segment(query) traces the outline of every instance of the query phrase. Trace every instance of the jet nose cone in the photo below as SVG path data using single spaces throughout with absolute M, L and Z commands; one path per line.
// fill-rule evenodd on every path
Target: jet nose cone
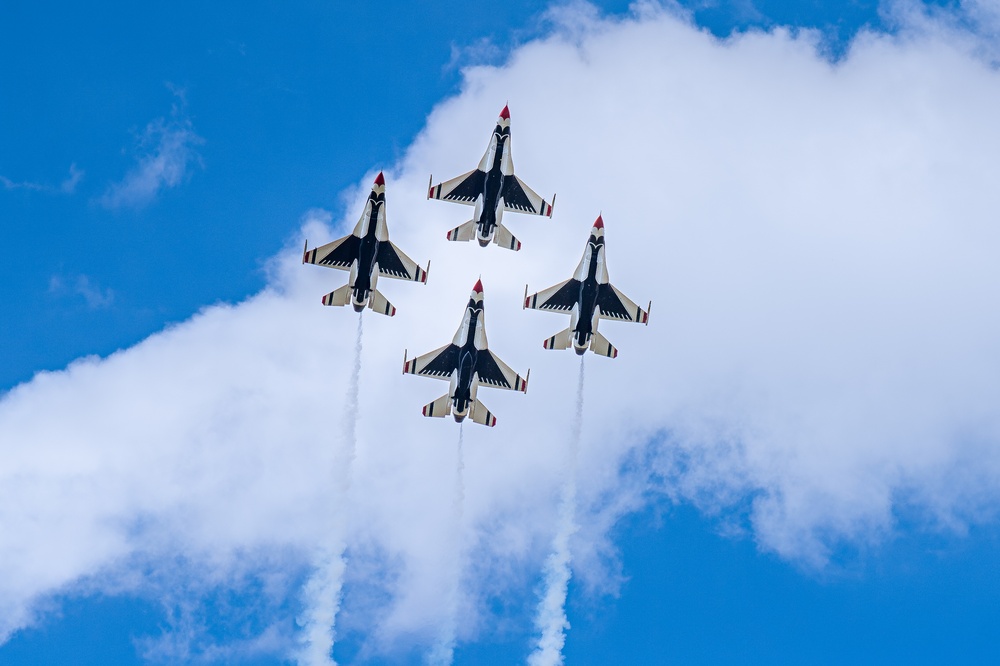
M 599 215 L 593 226 L 595 228 L 599 229 L 603 229 L 604 225 L 602 215 Z
M 481 294 L 483 291 L 482 282 L 481 284 L 481 279 L 479 279 L 473 288 L 473 292 L 476 293 Z
M 509 120 L 510 117 L 508 105 L 505 105 L 505 106 L 501 112 L 499 117 L 505 120 Z
M 384 186 L 385 182 L 384 177 L 382 172 L 380 171 L 376 178 L 375 177 L 374 185 L 377 186 Z

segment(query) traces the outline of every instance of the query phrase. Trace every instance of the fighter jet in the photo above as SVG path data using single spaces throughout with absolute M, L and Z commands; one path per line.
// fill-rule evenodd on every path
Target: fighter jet
M 622 320 L 648 324 L 651 300 L 645 311 L 610 284 L 605 259 L 604 220 L 599 216 L 593 226 L 581 261 L 571 279 L 529 296 L 525 286 L 525 298 L 523 308 L 528 308 L 568 313 L 571 317 L 570 327 L 545 340 L 543 344 L 545 349 L 566 349 L 572 346 L 578 355 L 583 355 L 588 348 L 597 354 L 613 358 L 618 356 L 618 350 L 597 330 L 599 319 Z
M 461 324 L 451 344 L 409 360 L 404 352 L 403 373 L 445 380 L 450 382 L 449 392 L 424 407 L 423 415 L 429 417 L 445 417 L 452 413 L 456 422 L 462 422 L 468 415 L 476 423 L 492 427 L 496 424 L 496 417 L 476 398 L 479 385 L 526 392 L 529 373 L 523 379 L 488 349 L 484 317 L 483 289 L 480 279 L 474 286 Z
M 511 152 L 510 115 L 506 105 L 501 112 L 488 147 L 477 169 L 434 186 L 432 175 L 429 184 L 428 199 L 432 198 L 475 206 L 474 218 L 447 233 L 447 239 L 453 241 L 470 241 L 475 237 L 483 248 L 492 241 L 505 248 L 517 251 L 522 245 L 501 222 L 504 211 L 522 212 L 551 217 L 556 195 L 549 204 L 514 175 Z
M 379 276 L 426 283 L 430 262 L 424 270 L 389 241 L 386 223 L 384 175 L 380 172 L 376 178 L 361 217 L 351 234 L 322 246 L 309 250 L 307 240 L 304 249 L 302 262 L 351 271 L 348 284 L 324 296 L 321 303 L 330 306 L 343 306 L 350 302 L 356 312 L 362 312 L 366 306 L 381 314 L 394 316 L 396 309 L 375 287 Z

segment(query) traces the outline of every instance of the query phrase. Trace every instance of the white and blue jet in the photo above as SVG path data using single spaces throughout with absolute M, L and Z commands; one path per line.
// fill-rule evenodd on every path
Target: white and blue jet
M 599 216 L 592 227 L 582 259 L 571 279 L 529 296 L 525 287 L 524 308 L 561 312 L 571 316 L 570 327 L 546 339 L 543 343 L 544 349 L 566 349 L 572 346 L 578 355 L 582 355 L 589 349 L 597 354 L 613 358 L 618 356 L 618 351 L 597 329 L 600 318 L 648 324 L 650 302 L 645 311 L 610 284 L 606 263 L 603 218 Z
M 502 247 L 516 251 L 520 249 L 521 244 L 501 222 L 504 211 L 527 213 L 551 217 L 555 198 L 549 203 L 531 189 L 514 174 L 511 152 L 510 115 L 506 105 L 501 112 L 486 152 L 476 169 L 467 173 L 434 186 L 432 175 L 429 184 L 428 199 L 438 199 L 475 207 L 474 217 L 446 234 L 449 241 L 470 241 L 475 237 L 483 248 L 493 242 Z
M 350 271 L 350 276 L 348 284 L 324 296 L 321 303 L 328 306 L 346 306 L 349 302 L 358 313 L 368 307 L 381 314 L 394 316 L 396 309 L 375 287 L 379 276 L 426 283 L 430 262 L 424 270 L 389 241 L 386 220 L 384 175 L 380 172 L 376 178 L 361 217 L 351 234 L 322 246 L 309 250 L 307 241 L 304 249 L 302 262 Z
M 476 423 L 492 427 L 496 424 L 496 417 L 477 399 L 477 392 L 480 385 L 496 388 L 526 392 L 529 373 L 523 378 L 508 366 L 489 350 L 485 330 L 483 288 L 480 279 L 474 286 L 460 326 L 451 344 L 412 359 L 407 359 L 404 352 L 403 373 L 450 381 L 449 392 L 424 407 L 421 413 L 428 417 L 445 417 L 452 414 L 456 422 L 462 422 L 468 416 Z

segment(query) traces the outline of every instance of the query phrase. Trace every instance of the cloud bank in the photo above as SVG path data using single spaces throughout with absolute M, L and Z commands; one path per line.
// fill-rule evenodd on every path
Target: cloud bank
M 604 19 L 581 5 L 560 10 L 548 35 L 522 45 L 503 66 L 468 68 L 462 93 L 439 104 L 400 164 L 386 174 L 391 239 L 417 261 L 434 260 L 428 286 L 385 281 L 385 294 L 400 310 L 393 320 L 367 315 L 344 588 L 336 634 L 361 638 L 361 657 L 431 648 L 454 617 L 458 643 L 494 629 L 496 612 L 530 617 L 538 601 L 533 595 L 557 525 L 575 402 L 576 356 L 542 351 L 541 340 L 566 326 L 565 318 L 519 308 L 525 282 L 537 290 L 570 276 L 597 212 L 604 212 L 611 282 L 639 302 L 654 300 L 649 328 L 605 321 L 600 329 L 622 352 L 617 360 L 589 358 L 576 491 L 578 529 L 569 541 L 575 582 L 596 594 L 618 586 L 609 530 L 620 516 L 653 501 L 689 502 L 750 534 L 760 547 L 807 567 L 824 567 L 843 547 L 876 546 L 894 533 L 900 513 L 922 529 L 952 531 L 995 520 L 1000 484 L 1000 355 L 998 179 L 1000 85 L 984 51 L 989 37 L 924 12 L 893 35 L 860 33 L 836 65 L 822 58 L 812 32 L 750 32 L 719 41 L 666 10 L 640 4 L 627 19 Z M 345 275 L 299 264 L 300 236 L 275 257 L 268 288 L 239 305 L 218 305 L 106 359 L 87 358 L 16 387 L 0 400 L 0 637 L 38 620 L 60 595 L 102 592 L 157 597 L 166 589 L 188 590 L 173 607 L 188 608 L 221 589 L 260 597 L 261 616 L 246 644 L 294 655 L 305 607 L 300 586 L 333 511 L 345 511 L 333 482 L 352 456 L 341 419 L 356 317 L 318 303 Z M 422 354 L 450 340 L 473 281 L 482 274 L 491 348 L 514 369 L 533 368 L 529 395 L 484 390 L 479 397 L 499 417 L 496 429 L 465 428 L 462 558 L 454 552 L 455 425 L 420 417 L 420 407 L 441 393 L 437 383 L 400 375 L 403 349 Z M 525 245 L 519 254 L 445 242 L 444 233 L 466 219 L 466 209 L 424 199 L 428 172 L 450 178 L 477 163 L 498 110 L 509 99 L 518 176 L 542 194 L 560 193 L 552 221 L 512 215 L 505 221 Z M 144 200 L 180 175 L 151 157 L 125 183 L 105 196 L 120 203 Z M 357 194 L 345 220 L 309 213 L 302 231 L 315 245 L 347 232 L 362 207 Z M 457 606 L 440 600 L 460 579 Z M 192 654 L 192 639 L 167 654 Z M 176 144 L 190 150 L 189 126 Z M 203 660 L 226 652 L 204 647 Z

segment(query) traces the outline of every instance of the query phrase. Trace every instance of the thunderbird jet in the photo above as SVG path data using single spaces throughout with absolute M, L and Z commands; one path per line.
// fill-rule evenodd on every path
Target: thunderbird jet
M 483 288 L 480 280 L 474 286 L 461 324 L 451 344 L 409 360 L 404 356 L 403 372 L 448 381 L 450 385 L 449 392 L 424 407 L 423 414 L 428 417 L 445 417 L 452 414 L 456 422 L 462 422 L 468 415 L 476 423 L 493 427 L 496 423 L 496 417 L 476 398 L 479 385 L 526 392 L 528 377 L 522 378 L 488 349 L 484 317 Z
M 447 239 L 453 241 L 469 241 L 476 238 L 482 247 L 486 247 L 491 241 L 505 248 L 517 251 L 522 245 L 501 222 L 504 211 L 522 212 L 551 217 L 555 196 L 549 204 L 514 175 L 511 153 L 510 118 L 508 107 L 506 105 L 501 112 L 486 152 L 476 169 L 434 186 L 432 175 L 429 185 L 428 197 L 467 205 L 475 206 L 474 218 L 447 233 Z
M 394 316 L 396 309 L 375 287 L 379 276 L 426 283 L 429 267 L 422 269 L 389 240 L 386 222 L 384 177 L 381 171 L 376 178 L 361 217 L 351 234 L 310 251 L 306 240 L 302 262 L 350 271 L 348 284 L 324 296 L 321 303 L 330 306 L 343 306 L 351 303 L 356 312 L 362 312 L 366 306 L 381 314 Z
M 604 220 L 599 216 L 593 226 L 581 261 L 571 279 L 529 296 L 525 286 L 525 299 L 523 307 L 565 313 L 571 316 L 570 327 L 545 340 L 543 344 L 545 349 L 566 349 L 572 346 L 578 355 L 582 355 L 589 349 L 597 354 L 613 358 L 618 355 L 618 350 L 597 330 L 599 319 L 613 319 L 648 324 L 650 303 L 645 311 L 610 284 L 605 259 Z

